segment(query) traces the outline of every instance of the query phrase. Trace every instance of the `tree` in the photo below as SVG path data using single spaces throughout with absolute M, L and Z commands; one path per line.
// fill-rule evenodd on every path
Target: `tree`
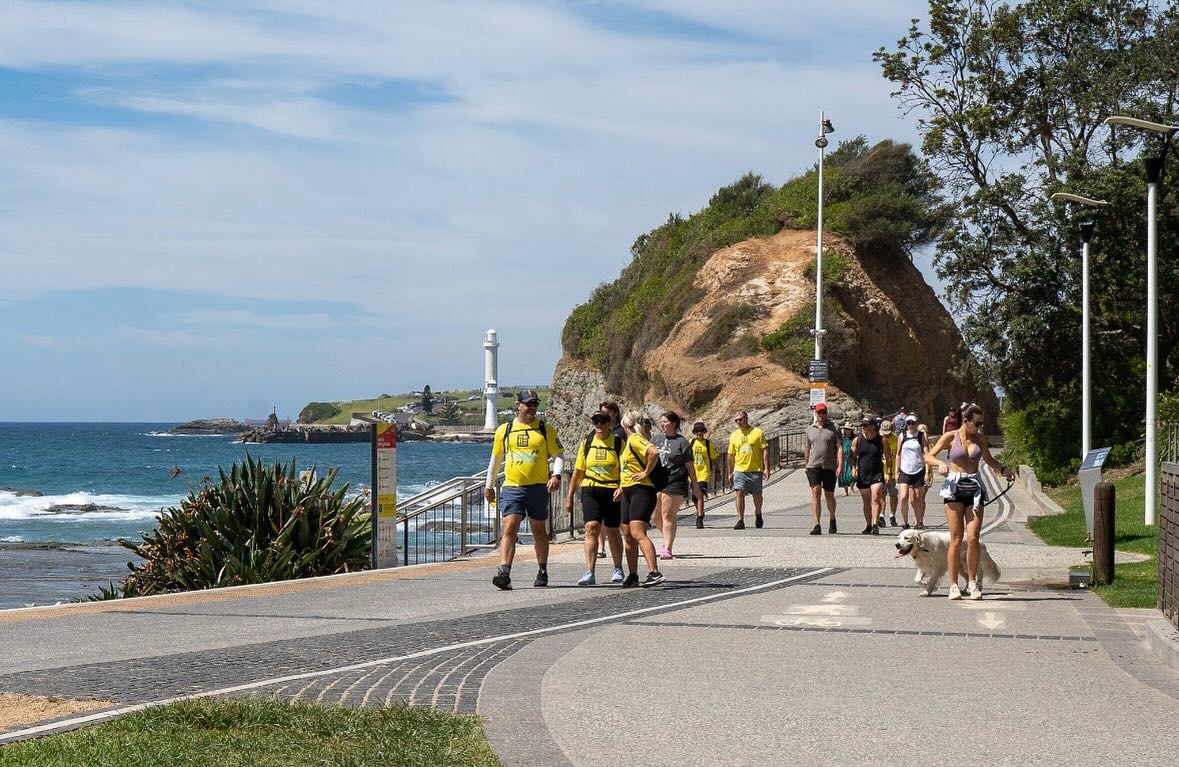
M 882 48 L 874 56 L 905 112 L 915 113 L 927 160 L 942 179 L 953 218 L 938 242 L 935 264 L 941 277 L 951 282 L 946 295 L 962 320 L 964 334 L 992 380 L 1004 387 L 1015 409 L 1039 408 L 1054 413 L 1043 438 L 1065 444 L 1069 456 L 1079 436 L 1080 298 L 1079 219 L 1092 216 L 1097 223 L 1091 279 L 1093 297 L 1094 433 L 1098 440 L 1125 441 L 1141 436 L 1144 299 L 1144 179 L 1139 150 L 1164 156 L 1171 178 L 1178 169 L 1170 146 L 1127 130 L 1110 131 L 1101 124 L 1109 114 L 1127 114 L 1173 122 L 1179 98 L 1179 20 L 1172 5 L 1161 11 L 1150 0 L 1031 0 L 1013 7 L 995 0 L 931 0 L 927 32 L 916 19 L 892 53 Z M 1178 213 L 1172 196 L 1160 205 L 1160 259 L 1160 293 L 1165 296 L 1179 293 Z M 1161 378 L 1173 381 L 1179 316 L 1160 321 Z M 1112 203 L 1098 214 L 1055 207 L 1047 197 L 1064 189 Z
M 458 402 L 452 401 L 444 404 L 439 411 L 439 416 L 443 423 L 451 424 L 455 424 L 459 423 L 462 417 L 462 411 Z
M 432 396 L 431 388 L 428 384 L 424 387 L 421 399 L 421 405 L 425 414 L 432 414 L 433 412 L 434 400 Z

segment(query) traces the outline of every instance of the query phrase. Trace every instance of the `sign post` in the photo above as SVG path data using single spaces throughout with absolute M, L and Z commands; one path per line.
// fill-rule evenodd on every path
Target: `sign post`
M 1094 489 L 1102 481 L 1101 468 L 1109 453 L 1110 447 L 1089 450 L 1080 467 L 1078 478 L 1080 487 L 1087 530 L 1091 539 L 1093 534 L 1094 516 Z
M 808 362 L 808 377 L 810 384 L 810 405 L 812 409 L 819 403 L 825 403 L 825 389 L 829 380 L 829 372 L 828 361 L 824 359 L 815 359 Z
M 397 428 L 395 424 L 383 422 L 373 423 L 371 446 L 371 470 L 372 502 L 371 508 L 372 532 L 372 569 L 398 566 L 398 559 L 396 545 L 396 502 L 397 498 L 396 467 Z

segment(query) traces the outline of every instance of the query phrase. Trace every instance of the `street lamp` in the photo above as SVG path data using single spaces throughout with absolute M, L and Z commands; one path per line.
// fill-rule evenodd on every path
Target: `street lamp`
M 1091 387 L 1090 364 L 1090 311 L 1089 266 L 1090 242 L 1094 228 L 1094 222 L 1088 221 L 1081 224 L 1082 246 L 1082 424 L 1081 457 L 1083 462 L 1091 447 Z M 1106 207 L 1108 202 L 1063 192 L 1052 194 L 1051 199 L 1055 202 L 1070 202 L 1091 207 Z
M 1156 431 L 1157 409 L 1157 186 L 1163 168 L 1160 157 L 1144 158 L 1147 180 L 1147 349 L 1146 372 L 1146 428 L 1145 525 L 1155 525 L 1158 490 L 1157 485 L 1157 438 Z M 1179 127 L 1125 116 L 1112 116 L 1103 121 L 1107 125 L 1120 125 L 1162 134 L 1168 139 L 1179 131 Z
M 825 134 L 835 132 L 830 120 L 825 118 L 824 114 L 821 110 L 818 136 L 815 141 L 815 145 L 819 150 L 818 179 L 817 253 L 816 258 L 816 301 L 814 339 L 814 360 L 821 360 L 821 338 L 824 331 L 822 327 L 822 270 L 823 248 L 822 244 L 823 222 L 823 170 L 824 150 L 829 144 Z

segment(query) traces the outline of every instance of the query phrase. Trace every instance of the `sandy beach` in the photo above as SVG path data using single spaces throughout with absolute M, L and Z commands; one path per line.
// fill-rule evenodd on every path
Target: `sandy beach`
M 117 545 L 70 545 L 0 544 L 0 609 L 54 604 L 92 595 L 111 581 L 119 582 L 127 571 L 127 562 L 135 557 L 132 552 Z

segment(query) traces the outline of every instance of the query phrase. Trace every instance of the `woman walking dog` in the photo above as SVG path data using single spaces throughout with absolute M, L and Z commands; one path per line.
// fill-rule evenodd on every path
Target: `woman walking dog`
M 979 473 L 980 463 L 984 462 L 1007 480 L 1012 482 L 1014 475 L 1009 469 L 992 456 L 986 436 L 980 432 L 984 423 L 983 411 L 977 404 L 971 404 L 962 409 L 962 424 L 953 431 L 943 434 L 925 454 L 925 463 L 937 467 L 938 473 L 945 478 L 941 494 L 949 528 L 950 540 L 947 556 L 947 567 L 950 579 L 949 599 L 956 600 L 962 597 L 957 581 L 960 565 L 960 553 L 964 532 L 966 537 L 967 590 L 972 601 L 982 599 L 982 592 L 976 583 L 979 564 L 979 546 L 985 500 L 985 492 Z M 942 461 L 937 456 L 944 450 L 948 450 L 947 461 Z

